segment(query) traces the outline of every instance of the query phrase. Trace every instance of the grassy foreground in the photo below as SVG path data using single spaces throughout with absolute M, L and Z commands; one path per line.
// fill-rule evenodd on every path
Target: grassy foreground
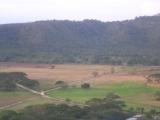
M 124 82 L 122 83 L 110 83 L 102 86 L 98 86 L 94 87 L 94 86 L 89 89 L 73 88 L 64 89 L 51 91 L 47 94 L 50 96 L 56 98 L 70 99 L 70 100 L 83 103 L 88 100 L 92 98 L 96 98 L 103 97 L 107 95 L 107 93 L 113 92 L 116 94 L 117 94 L 122 97 L 122 99 L 126 102 L 129 107 L 142 107 L 149 108 L 155 106 L 160 106 L 160 102 L 157 102 L 154 97 L 155 92 L 160 90 L 158 89 L 160 88 L 148 86 L 142 83 L 130 82 Z

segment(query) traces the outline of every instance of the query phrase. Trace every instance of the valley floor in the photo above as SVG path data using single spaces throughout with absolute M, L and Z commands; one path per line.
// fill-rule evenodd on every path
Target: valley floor
M 155 100 L 155 95 L 154 97 L 155 92 L 159 91 L 160 85 L 153 85 L 147 84 L 146 80 L 146 76 L 153 73 L 160 73 L 160 67 L 150 66 L 125 66 L 103 65 L 78 65 L 70 64 L 60 65 L 38 64 L 32 64 L 4 63 L 0 63 L 0 72 L 23 72 L 27 74 L 29 78 L 37 80 L 40 82 L 40 91 L 48 91 L 47 94 L 54 99 L 47 99 L 20 89 L 20 90 L 13 92 L 0 92 L 0 108 L 7 109 L 14 109 L 18 110 L 24 108 L 25 106 L 37 104 L 50 103 L 55 103 L 66 102 L 70 103 L 72 102 L 82 104 L 86 101 L 92 98 L 103 97 L 108 93 L 113 92 L 121 96 L 122 99 L 127 103 L 128 107 L 133 107 L 135 108 L 140 107 L 144 107 L 147 109 L 155 107 L 158 109 L 160 108 L 160 102 Z M 53 89 L 56 81 L 65 81 L 69 86 L 69 88 L 63 89 Z M 79 86 L 83 83 L 89 83 L 92 87 L 89 89 L 83 89 Z

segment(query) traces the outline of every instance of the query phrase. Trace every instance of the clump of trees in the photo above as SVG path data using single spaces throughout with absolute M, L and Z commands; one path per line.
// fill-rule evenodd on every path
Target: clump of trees
M 89 89 L 90 88 L 90 84 L 88 83 L 83 83 L 82 85 L 81 83 L 81 88 L 85 89 Z
M 81 105 L 81 107 L 74 105 L 75 106 L 71 106 L 64 104 L 57 105 L 49 104 L 41 105 L 31 106 L 24 109 L 19 112 L 9 111 L 4 111 L 0 113 L 0 120 L 125 120 L 128 116 L 132 115 L 128 112 L 123 110 L 123 108 L 125 105 L 125 103 L 118 98 L 120 97 L 114 94 L 110 94 L 105 97 L 106 98 L 100 99 L 96 99 L 98 100 L 93 99 L 87 102 L 86 106 L 82 107 Z M 88 104 L 88 103 L 92 103 L 93 104 Z
M 1 79 L 0 77 L 0 91 L 12 91 L 16 89 L 16 85 L 15 82 L 9 79 L 3 79 L 5 78 Z
M 64 89 L 68 88 L 69 87 L 67 83 L 63 81 L 57 81 L 55 84 L 56 87 L 60 87 Z
M 16 83 L 18 83 L 27 87 L 34 89 L 38 88 L 39 84 L 39 82 L 35 80 L 32 80 L 26 77 L 28 76 L 24 73 L 22 72 L 7 72 L 9 73 L 5 72 L 1 72 L 3 73 L 0 73 L 0 91 L 13 91 L 17 89 Z

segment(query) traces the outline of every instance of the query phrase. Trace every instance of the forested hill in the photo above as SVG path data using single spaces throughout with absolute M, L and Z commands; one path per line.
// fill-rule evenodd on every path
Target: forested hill
M 58 63 L 86 63 L 109 64 L 120 64 L 124 63 L 133 64 L 139 64 L 156 65 L 160 64 L 160 16 L 146 16 L 144 17 L 140 17 L 133 20 L 122 21 L 112 22 L 102 22 L 94 20 L 74 21 L 66 21 L 68 20 L 61 21 L 57 20 L 49 21 L 42 21 L 30 23 L 12 24 L 0 25 L 0 61 L 32 62 Z

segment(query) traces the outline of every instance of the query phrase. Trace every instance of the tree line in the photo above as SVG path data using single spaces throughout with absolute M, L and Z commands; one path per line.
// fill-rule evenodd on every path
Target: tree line
M 0 75 L 0 91 L 13 91 L 17 89 L 16 83 L 18 83 L 25 86 L 33 89 L 37 89 L 39 85 L 39 82 L 35 80 L 32 80 L 26 77 L 28 76 L 24 73 L 22 72 L 1 72 Z
M 160 28 L 160 16 L 151 16 L 149 17 L 145 16 L 143 17 L 139 17 L 133 20 L 110 22 L 103 22 L 95 20 L 74 21 L 70 21 L 64 20 L 65 21 L 56 20 L 46 21 L 42 21 L 30 23 L 18 24 L 0 25 L 0 61 L 28 62 L 49 63 L 75 63 L 98 64 L 126 64 L 133 65 L 137 64 L 150 65 L 160 65 L 160 48 L 159 46 L 160 42 L 159 40 L 160 36 L 159 32 Z

